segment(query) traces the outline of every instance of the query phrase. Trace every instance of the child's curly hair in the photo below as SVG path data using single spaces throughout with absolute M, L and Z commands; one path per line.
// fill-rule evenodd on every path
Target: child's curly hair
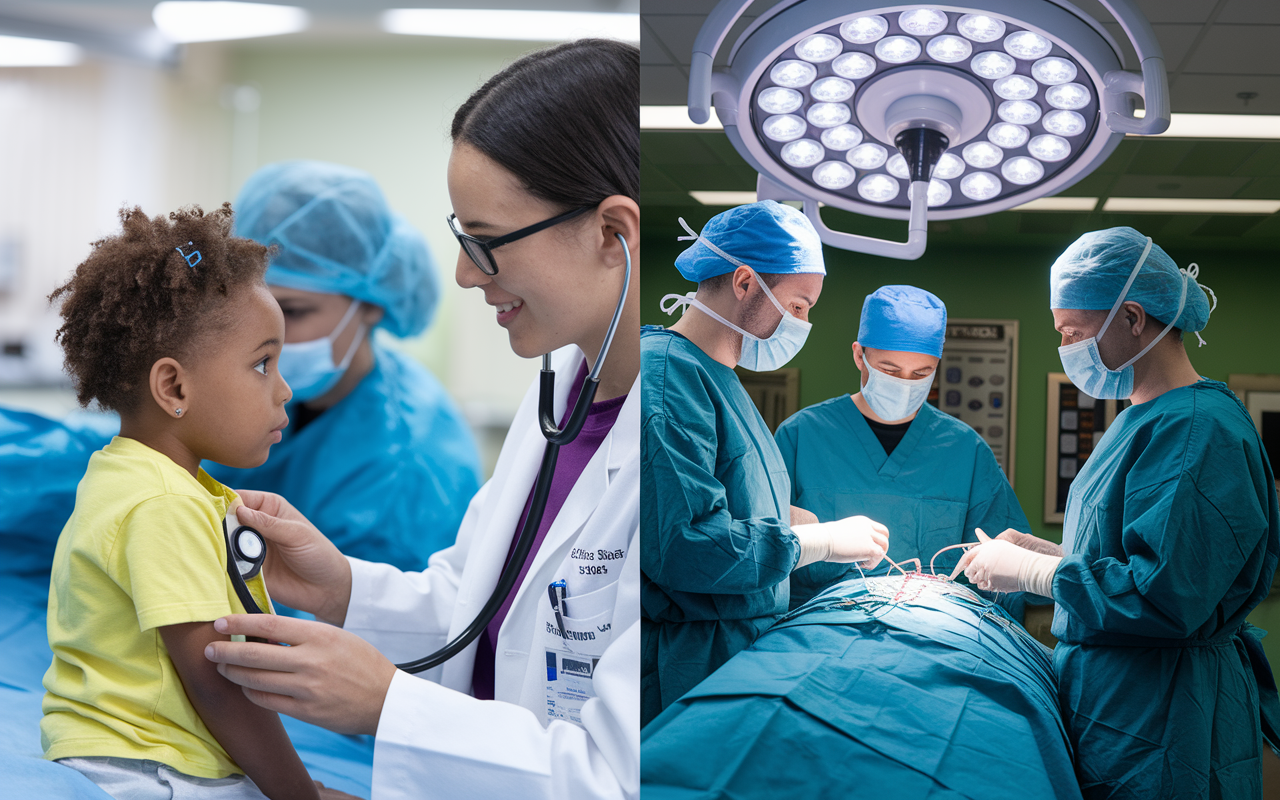
M 64 323 L 55 336 L 65 352 L 65 369 L 73 379 L 80 404 L 87 407 L 93 399 L 107 409 L 126 412 L 136 407 L 155 361 L 166 356 L 180 359 L 190 353 L 197 339 L 226 325 L 230 317 L 229 297 L 240 287 L 263 283 L 270 250 L 263 244 L 231 235 L 233 214 L 230 203 L 206 215 L 198 205 L 187 206 L 165 216 L 149 217 L 138 207 L 120 209 L 123 232 L 94 242 L 89 257 L 79 265 L 70 280 L 51 293 L 49 301 L 64 300 L 60 311 Z

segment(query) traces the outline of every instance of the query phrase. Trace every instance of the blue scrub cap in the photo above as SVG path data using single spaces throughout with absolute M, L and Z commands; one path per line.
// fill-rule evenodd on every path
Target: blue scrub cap
M 863 305 L 857 341 L 865 348 L 918 353 L 940 357 L 943 351 L 946 329 L 946 308 L 944 303 L 932 293 L 909 285 L 887 285 L 867 296 Z
M 696 239 L 695 243 L 676 258 L 676 266 L 687 280 L 698 282 L 731 272 L 744 263 L 758 273 L 783 274 L 826 273 L 818 234 L 807 217 L 798 210 L 771 200 L 766 200 L 730 209 L 714 216 L 697 235 L 681 219 L 681 223 L 691 235 L 680 240 Z
M 436 308 L 440 291 L 436 268 L 423 236 L 390 208 L 371 175 L 349 167 L 314 161 L 290 161 L 266 165 L 248 179 L 235 202 L 235 233 L 267 245 L 276 244 L 280 247 L 266 273 L 267 283 L 301 290 L 350 296 L 385 309 L 379 326 L 400 337 L 416 335 L 426 328 Z
M 1131 227 L 1117 227 L 1083 234 L 1062 253 L 1052 265 L 1050 279 L 1050 309 L 1110 310 L 1115 304 L 1147 244 L 1148 238 Z M 1137 302 L 1154 318 L 1185 331 L 1198 332 L 1206 327 L 1212 309 L 1209 298 L 1203 290 L 1213 293 L 1196 282 L 1199 267 L 1194 264 L 1182 271 L 1162 248 L 1153 244 L 1124 300 Z M 1184 280 L 1188 282 L 1185 306 L 1175 322 L 1171 319 L 1178 311 Z

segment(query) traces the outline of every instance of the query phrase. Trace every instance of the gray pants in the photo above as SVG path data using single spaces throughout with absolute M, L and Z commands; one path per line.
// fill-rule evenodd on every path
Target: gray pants
M 268 800 L 251 779 L 241 774 L 219 779 L 202 778 L 186 775 L 156 761 L 110 757 L 60 758 L 57 763 L 73 768 L 85 775 L 115 800 Z

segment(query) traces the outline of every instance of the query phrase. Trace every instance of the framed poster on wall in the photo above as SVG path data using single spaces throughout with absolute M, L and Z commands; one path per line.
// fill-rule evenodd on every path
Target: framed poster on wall
M 1256 374 L 1233 374 L 1228 376 L 1228 386 L 1240 399 L 1247 409 L 1262 440 L 1264 448 L 1274 471 L 1280 466 L 1280 375 Z M 1280 480 L 1276 480 L 1279 487 Z
M 934 406 L 971 426 L 991 448 L 1009 481 L 1013 485 L 1016 432 L 1017 358 L 1018 320 L 1000 319 L 948 319 L 944 351 L 928 401 Z
M 790 416 L 799 411 L 800 373 L 799 368 L 787 367 L 767 372 L 754 372 L 738 367 L 735 371 L 748 395 L 756 406 L 771 432 L 776 432 L 777 427 Z
M 1093 451 L 1102 435 L 1128 401 L 1098 400 L 1077 389 L 1063 373 L 1048 373 L 1044 514 L 1044 523 L 1063 524 L 1070 485 Z

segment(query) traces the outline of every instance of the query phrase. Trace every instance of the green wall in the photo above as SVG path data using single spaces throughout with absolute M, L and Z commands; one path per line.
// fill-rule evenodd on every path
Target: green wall
M 1075 236 L 1064 236 L 1060 243 L 1047 247 L 989 247 L 951 242 L 931 247 L 922 259 L 908 263 L 825 248 L 828 272 L 821 298 L 809 316 L 814 326 L 803 351 L 790 365 L 801 369 L 801 406 L 807 406 L 854 389 L 859 381 L 849 348 L 856 335 L 863 298 L 881 285 L 904 282 L 932 291 L 944 300 L 951 318 L 1012 318 L 1020 320 L 1015 475 L 1014 486 L 1035 534 L 1060 542 L 1061 526 L 1043 524 L 1043 511 L 1047 373 L 1062 371 L 1056 350 L 1059 342 L 1048 307 L 1048 267 Z M 1226 252 L 1170 247 L 1170 255 L 1180 264 L 1199 263 L 1201 281 L 1215 290 L 1221 303 L 1203 334 L 1209 345 L 1198 349 L 1193 334 L 1186 337 L 1192 362 L 1205 377 L 1225 381 L 1229 373 L 1280 373 L 1280 350 L 1265 322 L 1275 317 L 1280 299 L 1280 270 L 1274 253 Z M 683 233 L 673 217 L 660 213 L 651 214 L 643 234 L 642 321 L 648 324 L 668 324 L 672 321 L 658 310 L 661 295 L 694 289 L 673 267 L 674 259 L 688 244 L 674 240 Z M 699 217 L 680 210 L 696 230 L 719 209 L 707 208 Z M 671 225 L 658 224 L 669 216 Z

